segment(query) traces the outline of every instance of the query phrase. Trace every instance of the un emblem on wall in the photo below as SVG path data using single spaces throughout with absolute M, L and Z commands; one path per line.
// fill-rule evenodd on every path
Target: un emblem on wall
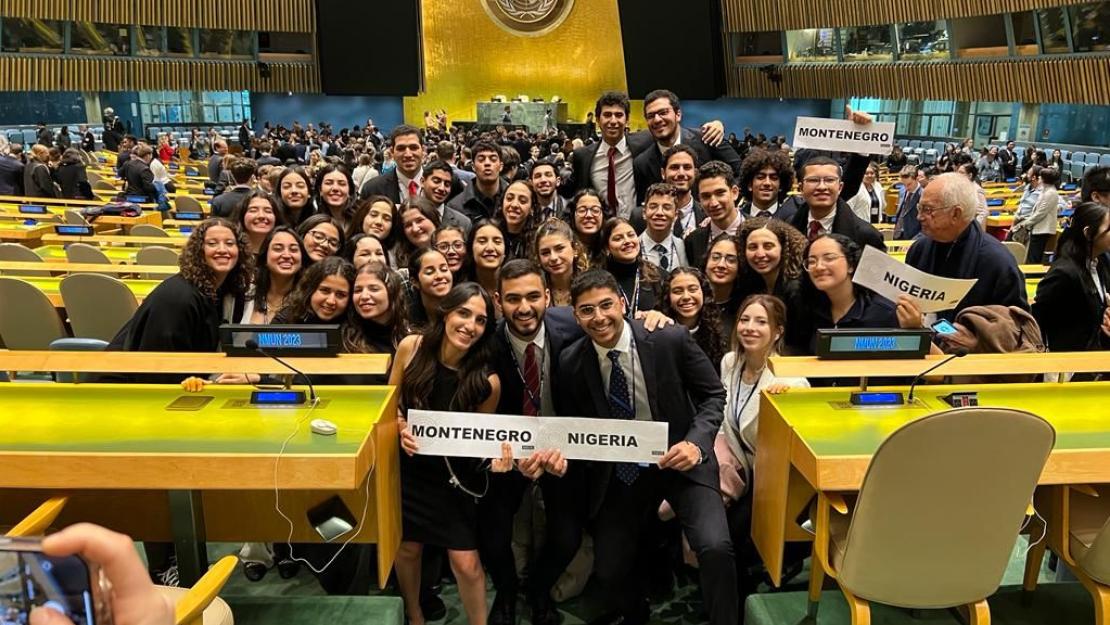
M 496 24 L 514 34 L 522 36 L 537 36 L 547 34 L 559 26 L 570 13 L 574 0 L 479 0 L 486 12 Z

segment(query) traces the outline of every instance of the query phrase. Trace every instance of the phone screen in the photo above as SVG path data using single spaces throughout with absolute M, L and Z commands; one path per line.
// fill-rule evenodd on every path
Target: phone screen
M 940 319 L 930 327 L 937 333 L 943 335 L 956 334 L 958 331 L 948 320 Z
M 26 625 L 29 621 L 29 615 L 33 607 L 43 606 L 53 609 L 69 618 L 76 625 L 96 625 L 95 616 L 94 597 L 90 585 L 90 572 L 85 562 L 77 556 L 55 558 L 33 551 L 0 551 L 0 625 Z

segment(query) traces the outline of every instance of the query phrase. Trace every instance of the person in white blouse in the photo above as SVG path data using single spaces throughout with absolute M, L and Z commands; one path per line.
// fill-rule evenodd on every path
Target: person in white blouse
M 874 163 L 870 163 L 867 168 L 860 188 L 856 195 L 849 200 L 849 205 L 854 213 L 863 220 L 872 224 L 880 223 L 884 220 L 886 200 L 885 191 L 878 181 L 878 166 Z

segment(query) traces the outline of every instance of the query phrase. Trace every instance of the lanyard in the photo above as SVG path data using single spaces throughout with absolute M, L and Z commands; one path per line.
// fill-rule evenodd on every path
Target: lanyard
M 638 309 L 639 296 L 640 292 L 640 268 L 638 265 L 636 272 L 633 291 L 633 295 L 630 301 L 622 286 L 621 288 L 622 297 L 624 298 L 626 305 L 626 314 L 628 319 L 633 319 L 635 311 Z
M 743 366 L 742 364 L 736 376 L 736 381 L 733 387 L 732 396 L 734 400 L 731 420 L 739 438 L 741 429 L 740 428 L 739 419 L 754 393 L 758 389 L 759 379 L 755 382 L 742 403 L 735 400 L 738 396 L 742 379 Z M 760 372 L 760 379 L 762 376 L 762 372 Z
M 544 361 L 545 357 L 541 354 L 540 362 L 538 363 L 540 383 L 539 392 L 539 396 L 534 395 L 529 387 L 524 375 L 523 367 L 518 360 L 510 338 L 509 352 L 514 364 L 514 366 L 523 385 L 524 390 L 535 409 L 537 414 L 541 414 L 544 380 Z M 503 329 L 507 334 L 510 332 L 507 327 Z M 526 344 L 525 349 L 528 349 Z

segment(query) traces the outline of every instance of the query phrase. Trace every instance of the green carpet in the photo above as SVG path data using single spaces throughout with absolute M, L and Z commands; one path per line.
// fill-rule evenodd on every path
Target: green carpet
M 316 624 L 337 625 L 403 625 L 403 607 L 400 598 L 394 597 L 289 596 L 281 597 L 247 596 L 234 596 L 221 594 L 232 610 L 236 625 Z

